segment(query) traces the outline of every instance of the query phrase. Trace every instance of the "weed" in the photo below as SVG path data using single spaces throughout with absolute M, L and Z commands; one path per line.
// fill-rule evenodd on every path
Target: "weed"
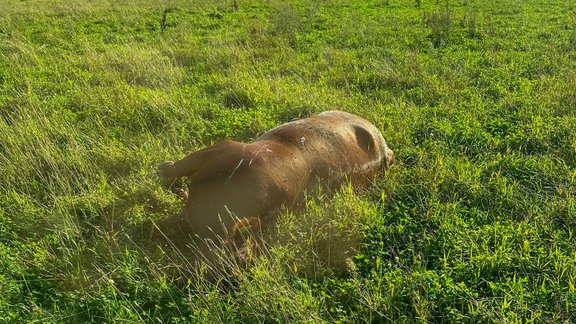
M 164 34 L 166 30 L 166 25 L 167 15 L 169 11 L 168 8 L 165 8 L 163 12 L 162 17 L 160 21 L 160 23 L 161 33 Z
M 453 21 L 451 7 L 447 1 L 443 11 L 435 11 L 431 13 L 428 17 L 425 17 L 425 22 L 428 28 L 430 28 L 430 33 L 429 37 L 434 47 L 440 47 L 448 45 L 451 36 Z

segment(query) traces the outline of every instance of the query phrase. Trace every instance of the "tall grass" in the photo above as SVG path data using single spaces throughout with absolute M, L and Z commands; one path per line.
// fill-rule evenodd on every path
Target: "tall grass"
M 0 322 L 44 321 L 51 322 L 406 322 L 575 321 L 576 131 L 574 4 L 570 1 L 417 1 L 408 0 L 347 2 L 335 0 L 315 1 L 159 1 L 7 0 L 0 3 Z M 156 175 L 157 162 L 178 157 L 224 139 L 251 140 L 275 125 L 329 109 L 340 109 L 363 115 L 381 129 L 395 154 L 397 163 L 364 192 L 345 187 L 335 194 L 309 201 L 302 211 L 286 212 L 265 235 L 265 249 L 246 251 L 246 265 L 228 257 L 215 277 L 209 265 L 196 264 L 185 236 L 177 236 L 181 203 L 168 186 L 183 187 L 187 183 L 164 184 Z M 173 224 L 167 240 L 153 235 L 154 224 Z

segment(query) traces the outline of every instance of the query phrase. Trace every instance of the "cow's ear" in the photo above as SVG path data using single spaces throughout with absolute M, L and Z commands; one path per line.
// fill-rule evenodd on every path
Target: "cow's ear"
M 375 147 L 375 141 L 373 136 L 371 132 L 365 128 L 361 126 L 354 126 L 354 131 L 357 144 L 364 152 L 374 151 Z

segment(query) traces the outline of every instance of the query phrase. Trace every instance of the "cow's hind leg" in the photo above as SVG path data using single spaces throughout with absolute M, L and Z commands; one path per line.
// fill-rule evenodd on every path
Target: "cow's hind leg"
M 182 159 L 176 162 L 172 161 L 168 161 L 162 162 L 159 166 L 159 171 L 160 175 L 166 178 L 177 178 L 181 177 L 190 176 L 194 173 L 205 163 L 210 159 L 212 155 L 212 151 L 204 149 L 200 151 L 194 152 L 188 155 Z
M 172 189 L 170 190 L 183 201 L 188 200 L 188 191 L 178 185 L 175 180 L 182 177 L 190 176 L 200 167 L 207 157 L 204 151 L 198 151 L 190 154 L 178 161 L 165 161 L 160 164 L 158 170 L 161 177 L 170 182 L 165 184 Z
M 189 176 L 193 175 L 197 171 L 206 163 L 207 163 L 216 155 L 226 151 L 231 145 L 237 145 L 237 143 L 230 141 L 224 141 L 201 150 L 189 154 L 180 160 L 176 161 L 168 161 L 162 162 L 159 166 L 160 175 L 167 178 L 175 178 Z
M 158 172 L 161 177 L 159 179 L 162 186 L 169 190 L 178 197 L 184 202 L 188 200 L 188 192 L 185 188 L 185 183 L 177 179 L 181 176 L 174 176 L 174 170 L 173 172 L 174 165 L 174 161 L 165 161 L 160 164 Z

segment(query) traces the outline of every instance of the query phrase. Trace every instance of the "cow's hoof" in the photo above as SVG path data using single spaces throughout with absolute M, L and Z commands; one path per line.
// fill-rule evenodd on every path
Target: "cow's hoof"
M 173 193 L 177 196 L 183 201 L 187 201 L 188 197 L 188 193 L 187 191 L 183 189 L 178 188 L 173 190 Z
M 160 164 L 158 170 L 159 175 L 163 177 L 171 177 L 171 171 L 173 170 L 174 166 L 174 161 L 165 161 Z

